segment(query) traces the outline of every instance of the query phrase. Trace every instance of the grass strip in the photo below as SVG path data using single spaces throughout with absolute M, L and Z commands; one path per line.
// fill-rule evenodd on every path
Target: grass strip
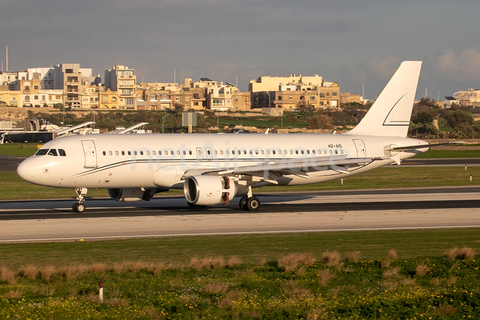
M 106 318 L 139 319 L 404 319 L 474 319 L 480 317 L 480 281 L 478 277 L 480 262 L 475 255 L 479 246 L 477 229 L 446 229 L 442 230 L 335 232 L 329 233 L 197 237 L 89 242 L 0 245 L 0 318 L 102 319 Z M 104 283 L 104 301 L 99 301 L 98 290 L 100 280 Z
M 352 251 L 361 251 L 364 259 L 382 259 L 390 249 L 395 249 L 401 258 L 413 258 L 442 255 L 446 249 L 456 246 L 460 247 L 467 246 L 480 251 L 480 234 L 478 229 L 472 228 L 463 229 L 408 230 L 388 231 L 367 231 L 278 234 L 204 236 L 154 238 L 121 240 L 72 242 L 43 243 L 0 244 L 0 264 L 14 269 L 34 262 L 38 266 L 53 264 L 58 266 L 79 263 L 89 264 L 99 262 L 110 264 L 125 261 L 165 262 L 176 264 L 187 264 L 192 257 L 219 256 L 237 256 L 247 263 L 258 264 L 262 259 L 275 260 L 281 255 L 296 252 L 309 252 L 318 258 L 325 251 L 337 251 L 342 254 Z

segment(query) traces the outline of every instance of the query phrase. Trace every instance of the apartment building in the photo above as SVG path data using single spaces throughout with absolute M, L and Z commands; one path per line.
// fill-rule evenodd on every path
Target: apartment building
M 105 88 L 114 91 L 118 92 L 119 99 L 118 104 L 118 109 L 123 109 L 136 110 L 136 77 L 134 69 L 130 69 L 126 66 L 120 65 L 116 65 L 110 69 L 105 71 L 105 77 L 104 82 Z
M 97 88 L 98 98 L 98 104 L 100 109 L 120 109 L 119 104 L 119 96 L 117 91 L 112 91 L 104 86 L 102 86 Z
M 16 91 L 10 90 L 8 85 L 0 85 L 0 104 L 6 105 L 9 106 L 19 107 L 20 105 L 21 96 L 20 91 Z
M 337 108 L 340 104 L 340 88 L 338 83 L 324 81 L 323 78 L 317 75 L 313 76 L 291 75 L 288 77 L 271 77 L 269 76 L 261 77 L 255 80 L 250 80 L 249 87 L 252 101 L 251 102 L 252 108 L 283 108 L 284 110 L 291 111 L 299 110 L 306 107 L 318 109 L 321 108 Z
M 453 96 L 453 100 L 458 101 L 455 103 L 458 103 L 463 106 L 476 106 L 476 107 L 480 106 L 480 89 L 476 89 L 470 88 L 469 89 L 455 92 Z
M 137 88 L 136 94 L 137 98 L 136 104 L 139 109 L 154 110 L 206 110 L 220 110 L 224 111 L 234 109 L 241 110 L 245 109 L 250 99 L 243 96 L 241 102 L 238 102 L 240 95 L 237 94 L 238 90 L 233 84 L 220 82 L 204 78 L 194 82 L 191 78 L 185 78 L 183 85 L 175 83 L 141 83 Z M 237 106 L 235 109 L 233 102 L 235 93 L 237 96 Z

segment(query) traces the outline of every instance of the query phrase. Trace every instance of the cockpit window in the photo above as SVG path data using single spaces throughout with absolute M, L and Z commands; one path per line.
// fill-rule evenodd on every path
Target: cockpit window
M 60 156 L 66 156 L 66 153 L 64 149 L 58 149 L 58 152 Z
M 57 155 L 57 150 L 55 149 L 50 149 L 48 153 L 48 155 L 53 156 L 57 156 L 58 154 Z
M 41 149 L 37 151 L 35 155 L 46 155 L 48 151 L 48 149 Z

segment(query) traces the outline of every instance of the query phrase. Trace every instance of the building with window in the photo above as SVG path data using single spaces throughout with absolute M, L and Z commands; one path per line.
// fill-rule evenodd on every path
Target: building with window
M 116 65 L 110 69 L 105 71 L 105 77 L 104 82 L 105 88 L 117 92 L 119 97 L 118 106 L 121 109 L 128 109 L 132 110 L 136 109 L 136 102 L 137 98 L 136 91 L 136 79 L 135 70 L 122 65 Z
M 453 96 L 453 100 L 456 100 L 458 104 L 462 105 L 463 106 L 472 106 L 479 107 L 480 105 L 480 89 L 476 89 L 470 88 L 469 89 L 455 92 Z
M 288 77 L 271 77 L 269 76 L 261 77 L 255 80 L 250 80 L 249 86 L 249 90 L 251 94 L 251 104 L 252 108 L 282 108 L 287 111 L 293 111 L 308 108 L 320 109 L 325 108 L 337 108 L 340 104 L 340 88 L 338 83 L 324 81 L 323 78 L 317 75 L 313 76 L 291 75 Z

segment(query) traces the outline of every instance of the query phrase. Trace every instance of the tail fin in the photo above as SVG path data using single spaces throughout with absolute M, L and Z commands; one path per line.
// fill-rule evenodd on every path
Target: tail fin
M 372 135 L 391 136 L 406 137 L 408 130 L 410 120 L 422 62 L 420 61 L 404 61 L 397 70 L 365 116 L 357 126 L 347 134 L 362 135 Z

